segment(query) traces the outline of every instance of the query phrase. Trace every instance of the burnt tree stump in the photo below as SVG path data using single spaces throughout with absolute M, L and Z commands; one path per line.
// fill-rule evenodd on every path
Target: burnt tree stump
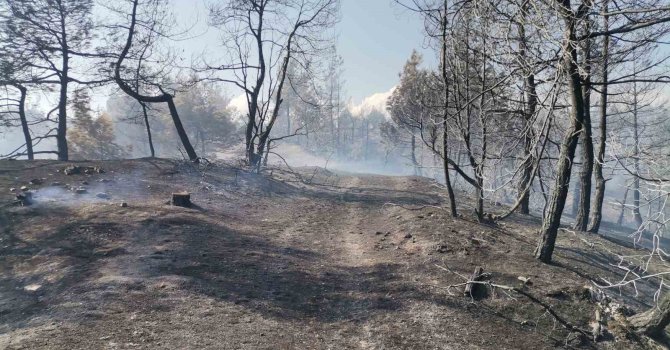
M 479 282 L 484 279 L 485 275 L 481 266 L 477 266 L 474 272 L 465 287 L 464 294 L 465 296 L 469 296 L 478 299 L 484 297 L 486 294 L 486 288 L 483 284 L 479 283 L 471 283 L 474 282 Z
M 22 206 L 29 206 L 33 204 L 34 202 L 32 192 L 28 191 L 24 191 L 21 193 L 16 195 L 16 199 L 18 203 Z
M 190 198 L 190 193 L 186 192 L 180 192 L 176 193 L 172 193 L 172 197 L 171 204 L 174 206 L 184 207 L 188 208 L 192 206 L 192 204 Z

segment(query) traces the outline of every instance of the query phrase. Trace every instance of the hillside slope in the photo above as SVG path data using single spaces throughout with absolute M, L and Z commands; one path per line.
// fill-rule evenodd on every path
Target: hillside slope
M 480 265 L 495 283 L 521 287 L 520 276 L 531 279 L 525 290 L 555 308 L 557 313 L 586 330 L 596 308 L 588 294 L 589 279 L 622 277 L 612 265 L 617 259 L 608 250 L 636 252 L 595 236 L 561 233 L 554 265 L 543 265 L 532 258 L 537 220 L 519 216 L 497 227 L 479 225 L 467 218 L 452 219 L 446 215 L 441 188 L 426 178 L 342 174 L 305 168 L 299 177 L 281 170 L 258 176 L 229 166 L 215 165 L 199 168 L 169 160 L 136 160 L 120 162 L 75 163 L 100 167 L 105 173 L 65 175 L 62 170 L 71 163 L 0 161 L 0 348 L 7 349 L 395 349 L 536 349 L 562 347 L 606 348 L 623 346 L 610 340 L 596 344 L 565 331 L 544 309 L 521 295 L 495 290 L 478 302 L 463 294 L 462 282 Z M 8 188 L 35 187 L 35 205 L 24 207 L 10 205 L 14 195 Z M 638 285 L 639 297 L 623 300 L 637 311 L 649 307 L 655 286 Z M 175 191 L 190 191 L 194 208 L 173 207 L 166 203 Z M 86 188 L 87 194 L 75 195 L 62 187 Z M 635 294 L 625 288 L 620 299 Z M 38 179 L 39 185 L 29 185 L 30 179 Z M 95 196 L 104 192 L 110 199 Z

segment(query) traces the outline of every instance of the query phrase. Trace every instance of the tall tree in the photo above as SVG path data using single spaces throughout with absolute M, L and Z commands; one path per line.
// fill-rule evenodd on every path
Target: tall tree
M 165 91 L 165 87 L 152 76 L 137 77 L 142 70 L 136 65 L 126 65 L 126 60 L 131 61 L 136 58 L 140 63 L 145 59 L 146 45 L 152 43 L 151 37 L 164 34 L 156 34 L 159 29 L 162 13 L 160 9 L 166 6 L 165 0 L 148 0 L 140 2 L 140 0 L 130 0 L 128 4 L 130 5 L 129 16 L 129 24 L 120 26 L 126 29 L 125 42 L 120 53 L 113 63 L 114 70 L 113 72 L 114 80 L 121 90 L 141 103 L 163 103 L 167 104 L 174 125 L 185 152 L 191 161 L 197 162 L 199 158 L 189 139 L 188 135 L 183 125 L 172 94 Z M 139 91 L 138 79 L 141 79 L 149 92 Z M 125 78 L 123 74 L 129 71 L 136 75 L 132 78 Z
M 219 81 L 232 83 L 244 92 L 247 101 L 245 140 L 246 158 L 249 165 L 259 169 L 273 128 L 278 118 L 287 81 L 289 66 L 294 61 L 306 63 L 309 57 L 332 46 L 324 33 L 335 24 L 339 7 L 339 0 L 232 0 L 210 6 L 210 23 L 222 30 L 231 55 L 229 64 L 212 66 L 208 64 L 208 69 L 218 72 L 235 71 L 235 78 L 219 77 Z
M 46 84 L 56 84 L 58 88 L 58 125 L 57 132 L 58 160 L 68 160 L 67 128 L 68 90 L 71 83 L 82 83 L 73 74 L 71 65 L 73 58 L 82 56 L 91 39 L 91 30 L 93 25 L 91 15 L 93 0 L 4 0 L 8 12 L 6 16 L 2 16 L 4 30 L 11 39 L 11 43 L 6 46 L 14 52 L 20 52 L 22 57 L 32 57 L 26 68 L 35 71 L 31 82 Z
M 602 210 L 605 194 L 606 183 L 603 172 L 607 139 L 608 99 L 608 80 L 609 74 L 610 36 L 606 35 L 602 38 L 601 61 L 601 73 L 602 85 L 600 89 L 599 124 L 599 136 L 598 153 L 594 163 L 594 171 L 596 184 L 595 191 L 594 200 L 592 204 L 591 215 L 588 231 L 594 233 L 598 233 L 602 220 Z M 609 0 L 604 0 L 602 6 L 604 11 L 602 28 L 605 32 L 609 30 L 609 17 L 607 13 L 609 10 Z

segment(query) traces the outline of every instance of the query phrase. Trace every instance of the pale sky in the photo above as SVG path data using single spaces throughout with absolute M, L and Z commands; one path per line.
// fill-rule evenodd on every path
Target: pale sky
M 338 34 L 338 50 L 344 61 L 345 95 L 351 98 L 354 103 L 359 103 L 365 98 L 375 94 L 388 92 L 398 82 L 398 74 L 414 48 L 423 53 L 427 62 L 433 62 L 433 54 L 422 48 L 425 46 L 421 20 L 414 14 L 404 9 L 390 0 L 341 0 L 341 20 L 335 29 Z M 196 23 L 192 28 L 193 38 L 180 43 L 189 51 L 199 51 L 205 41 L 208 50 L 215 49 L 218 38 L 216 31 L 206 29 L 207 15 L 205 0 L 173 0 L 176 14 L 181 24 Z M 234 95 L 239 92 L 231 86 L 228 91 Z

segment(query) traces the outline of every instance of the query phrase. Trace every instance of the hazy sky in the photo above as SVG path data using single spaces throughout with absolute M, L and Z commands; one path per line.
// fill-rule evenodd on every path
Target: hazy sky
M 422 32 L 422 23 L 417 16 L 389 0 L 341 0 L 341 20 L 335 29 L 338 34 L 338 50 L 344 61 L 345 93 L 356 103 L 373 94 L 388 91 L 396 84 L 403 65 L 415 48 L 421 52 L 424 45 L 424 38 Z M 212 40 L 215 44 L 218 38 L 215 30 L 206 29 L 207 13 L 205 2 L 210 0 L 174 0 L 175 12 L 181 23 L 198 23 L 192 30 L 194 38 L 181 43 L 188 49 L 198 51 L 195 45 L 201 47 L 203 40 L 210 51 L 213 47 Z M 432 54 L 424 51 L 427 61 L 432 61 Z M 227 90 L 235 96 L 239 92 L 231 87 Z
M 387 91 L 397 83 L 398 75 L 413 49 L 421 50 L 424 46 L 424 37 L 422 31 L 422 23 L 415 14 L 411 13 L 389 0 L 342 0 L 342 14 L 341 21 L 338 25 L 339 38 L 338 47 L 344 60 L 346 87 L 348 94 L 356 101 L 377 92 Z M 431 56 L 430 52 L 426 52 L 425 56 Z M 433 57 L 425 57 L 429 61 Z

